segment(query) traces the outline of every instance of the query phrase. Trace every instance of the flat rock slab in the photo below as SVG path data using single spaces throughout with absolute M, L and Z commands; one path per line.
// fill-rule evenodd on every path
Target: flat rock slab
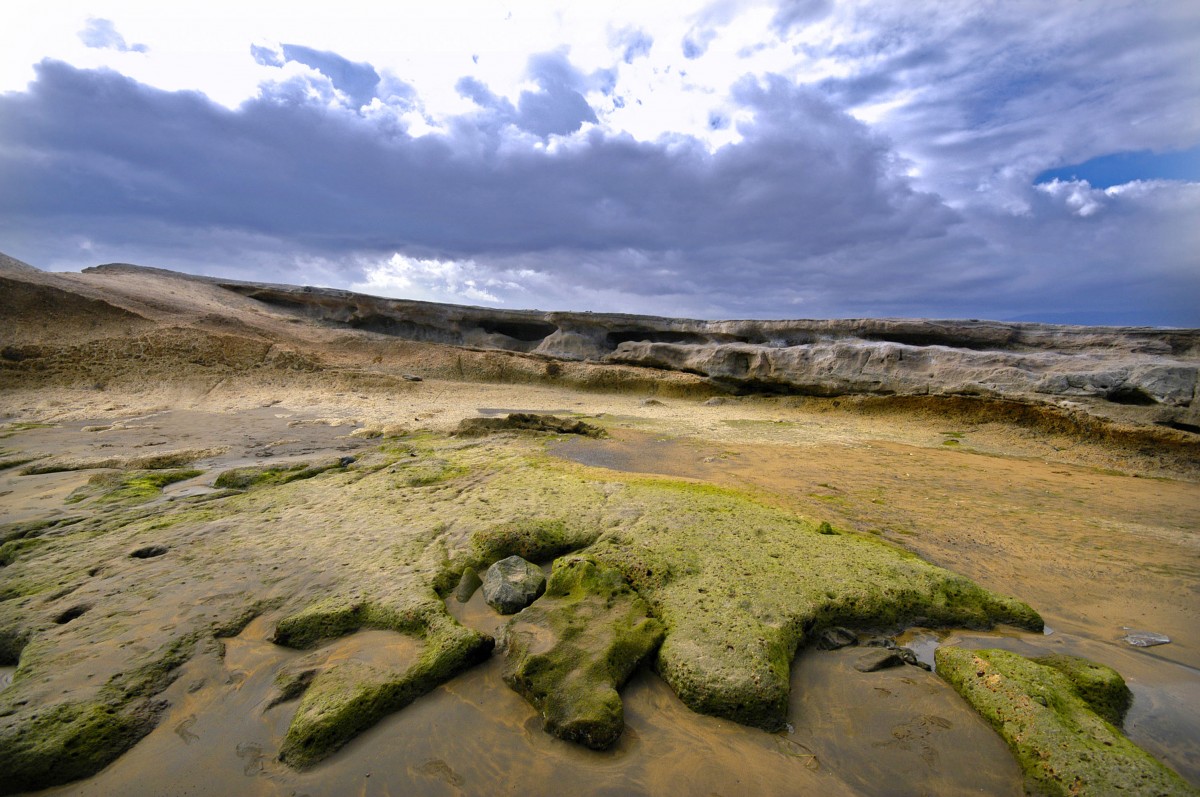
M 873 672 L 903 665 L 906 661 L 895 649 L 877 648 L 869 651 L 861 655 L 854 665 L 855 669 L 861 672 Z
M 518 556 L 514 555 L 493 564 L 487 571 L 483 579 L 483 594 L 486 603 L 501 614 L 513 614 L 525 608 L 542 595 L 546 587 L 546 578 L 539 567 Z

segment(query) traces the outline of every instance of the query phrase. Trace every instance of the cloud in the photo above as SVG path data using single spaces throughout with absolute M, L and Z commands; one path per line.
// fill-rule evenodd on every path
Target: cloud
M 93 17 L 89 18 L 83 30 L 78 33 L 78 37 L 87 47 L 97 49 L 109 49 L 121 52 L 129 52 L 146 53 L 150 49 L 144 44 L 139 44 L 128 45 L 111 20 Z
M 621 60 L 627 64 L 632 64 L 635 60 L 648 56 L 652 48 L 654 40 L 652 36 L 642 29 L 627 27 L 613 33 L 609 38 L 609 47 L 621 51 Z
M 258 64 L 265 66 L 282 67 L 289 62 L 302 64 L 325 76 L 334 88 L 348 97 L 357 108 L 367 105 L 375 98 L 382 78 L 371 64 L 353 62 L 336 53 L 318 50 L 306 46 L 284 43 L 278 51 L 269 47 L 251 44 L 251 55 Z
M 864 119 L 897 143 L 897 149 L 920 169 L 917 184 L 942 196 L 957 207 L 982 203 L 1022 214 L 1031 208 L 1031 184 L 1048 170 L 1118 152 L 1185 150 L 1200 141 L 1200 73 L 1191 67 L 1200 38 L 1200 7 L 1189 3 L 1138 4 L 1104 0 L 1086 4 L 1056 4 L 1032 12 L 1027 2 L 984 6 L 967 3 L 938 4 L 936 14 L 927 3 L 835 6 L 821 24 L 832 25 L 835 35 L 807 40 L 803 29 L 792 30 L 791 42 L 828 75 L 815 83 L 834 103 Z
M 781 6 L 769 53 L 803 45 L 813 73 L 761 68 L 711 90 L 712 104 L 698 109 L 699 126 L 725 131 L 726 144 L 672 132 L 637 138 L 610 127 L 599 94 L 614 93 L 656 103 L 653 87 L 635 95 L 621 81 L 651 65 L 620 66 L 641 32 L 614 38 L 612 69 L 582 70 L 566 48 L 533 56 L 524 67 L 525 90 L 497 89 L 477 77 L 459 78 L 455 88 L 475 106 L 461 114 L 426 118 L 418 90 L 384 69 L 296 45 L 251 48 L 258 64 L 286 67 L 241 106 L 227 109 L 196 92 L 165 92 L 112 72 L 43 61 L 27 91 L 0 95 L 0 183 L 20 188 L 0 194 L 0 249 L 39 265 L 67 267 L 118 259 L 254 279 L 322 284 L 440 300 L 710 317 L 916 315 L 946 317 L 1035 317 L 1200 324 L 1194 251 L 1200 251 L 1200 187 L 1190 183 L 1129 182 L 1106 188 L 1084 181 L 1032 184 L 1047 168 L 1121 151 L 1184 149 L 1200 139 L 1190 79 L 1169 73 L 1167 52 L 1187 38 L 1115 13 L 1090 27 L 1117 65 L 1089 51 L 1086 31 L 1064 10 L 1032 22 L 999 7 L 984 15 L 965 3 L 929 17 L 927 8 L 829 6 Z M 706 47 L 730 31 L 737 4 L 723 4 L 682 22 Z M 1114 76 L 1121 69 L 1138 72 L 1138 90 Z M 731 50 L 715 46 L 698 58 L 720 58 Z
M 388 260 L 365 265 L 363 280 L 351 284 L 351 290 L 377 295 L 390 296 L 448 302 L 483 302 L 489 304 L 499 304 L 504 302 L 495 292 L 501 290 L 507 293 L 523 293 L 523 287 L 513 278 L 501 279 L 482 268 L 472 260 L 460 261 L 410 257 L 396 252 Z

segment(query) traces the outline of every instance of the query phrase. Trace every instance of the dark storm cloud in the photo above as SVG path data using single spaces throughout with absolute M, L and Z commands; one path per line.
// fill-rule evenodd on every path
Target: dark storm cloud
M 736 101 L 756 111 L 756 120 L 741 130 L 745 142 L 710 154 L 699 142 L 683 139 L 653 145 L 595 133 L 550 152 L 505 140 L 500 128 L 461 128 L 450 136 L 411 138 L 347 110 L 332 110 L 284 84 L 232 112 L 195 93 L 158 91 L 112 72 L 79 70 L 58 62 L 43 62 L 30 92 L 0 96 L 0 171 L 6 184 L 22 187 L 0 198 L 6 216 L 90 217 L 100 229 L 109 218 L 137 218 L 190 227 L 220 227 L 287 238 L 320 250 L 420 247 L 457 256 L 556 249 L 682 251 L 722 250 L 749 245 L 762 252 L 819 253 L 856 241 L 942 235 L 955 215 L 890 172 L 887 147 L 811 90 L 800 89 L 779 78 L 739 83 Z M 542 63 L 537 70 L 543 85 L 562 87 L 572 77 Z M 513 112 L 477 82 L 459 85 L 481 102 Z M 520 120 L 528 113 L 524 102 L 514 111 Z
M 354 65 L 382 105 L 345 104 L 347 78 L 327 59 L 313 72 L 263 84 L 258 97 L 231 111 L 196 93 L 159 91 L 117 74 L 45 61 L 27 91 L 0 95 L 0 184 L 14 188 L 0 193 L 0 249 L 37 265 L 65 268 L 122 260 L 242 278 L 333 285 L 460 301 L 501 301 L 511 305 L 720 317 L 914 315 L 946 317 L 1036 317 L 1093 322 L 1200 324 L 1192 297 L 1200 293 L 1194 253 L 1200 250 L 1200 186 L 1179 182 L 1101 191 L 1082 181 L 1034 187 L 1031 178 L 1043 170 L 1113 151 L 1186 147 L 1187 123 L 1164 141 L 1131 140 L 1134 126 L 1117 124 L 1116 113 L 1142 119 L 1150 108 L 1180 108 L 1182 78 L 1149 80 L 1143 93 L 1118 90 L 1101 58 L 1085 62 L 1082 45 L 1057 47 L 1080 62 L 1081 75 L 1054 82 L 1044 65 L 1005 65 L 1053 47 L 1062 25 L 1050 25 L 1012 57 L 995 41 L 999 22 L 950 19 L 926 36 L 901 23 L 846 45 L 847 78 L 807 87 L 773 75 L 738 80 L 711 126 L 736 129 L 740 140 L 715 150 L 678 133 L 650 142 L 581 126 L 597 118 L 586 97 L 612 90 L 613 72 L 583 73 L 560 51 L 531 58 L 526 74 L 536 87 L 509 101 L 475 78 L 460 79 L 457 90 L 478 108 L 445 121 L 440 133 L 414 137 L 404 125 L 423 106 L 413 87 L 366 64 Z M 845 112 L 854 103 L 886 101 L 915 87 L 922 90 L 889 117 L 886 139 Z M 1163 71 L 1154 54 L 1127 42 L 1123 51 L 1150 77 Z M 695 20 L 697 31 L 726 25 L 727 4 Z M 260 63 L 283 62 L 284 55 L 262 47 L 252 53 Z M 1002 85 L 1008 74 L 1037 78 L 1030 86 Z
M 136 52 L 143 53 L 148 52 L 148 47 L 144 44 L 127 45 L 125 38 L 116 30 L 114 23 L 110 20 L 101 18 L 89 18 L 84 29 L 79 32 L 78 36 L 86 47 L 98 49 L 110 49 L 122 52 Z

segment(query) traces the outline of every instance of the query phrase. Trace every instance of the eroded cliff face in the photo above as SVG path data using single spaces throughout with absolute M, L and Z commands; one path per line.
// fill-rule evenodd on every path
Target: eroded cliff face
M 111 311 L 104 317 L 89 311 L 90 325 L 110 326 L 118 319 L 133 333 L 145 320 L 261 337 L 279 344 L 310 329 L 357 335 L 382 343 L 389 340 L 446 345 L 479 352 L 505 353 L 527 363 L 519 368 L 552 374 L 569 367 L 621 369 L 623 381 L 639 370 L 652 382 L 668 372 L 700 382 L 717 392 L 842 396 L 967 396 L 1049 405 L 1132 423 L 1169 427 L 1190 436 L 1200 432 L 1200 329 L 1078 327 L 969 320 L 882 319 L 706 321 L 621 314 L 494 309 L 380 298 L 341 290 L 221 280 L 121 264 L 99 266 L 78 274 L 48 274 L 8 259 L 0 264 L 9 309 L 22 316 L 57 314 L 53 326 L 60 337 L 79 324 L 69 310 L 80 302 Z M 47 307 L 44 314 L 25 305 Z M 45 328 L 34 337 L 44 342 Z
M 1065 326 L 972 321 L 878 319 L 762 321 L 706 321 L 617 314 L 519 311 L 385 299 L 336 290 L 221 281 L 220 287 L 322 323 L 341 325 L 410 340 L 528 353 L 554 359 L 614 363 L 698 374 L 733 392 L 767 392 L 833 396 L 846 394 L 911 395 L 974 395 L 1041 400 L 1075 397 L 1156 408 L 1149 420 L 1182 430 L 1200 432 L 1198 381 L 1200 370 L 1200 330 Z

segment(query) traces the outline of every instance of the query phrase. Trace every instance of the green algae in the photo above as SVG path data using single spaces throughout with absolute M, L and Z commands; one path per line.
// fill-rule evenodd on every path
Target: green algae
M 281 760 L 294 768 L 306 768 L 320 761 L 387 715 L 404 707 L 417 698 L 489 656 L 494 643 L 492 637 L 464 628 L 447 615 L 429 617 L 421 635 L 424 644 L 418 659 L 408 667 L 397 669 L 381 667 L 349 659 L 315 674 L 306 686 L 303 676 L 280 685 L 285 695 L 291 696 L 302 691 L 303 696 L 289 727 L 279 754 Z
M 23 726 L 20 733 L 0 733 L 0 770 L 5 774 L 0 780 L 0 795 L 43 788 L 89 776 L 98 771 L 144 736 L 149 730 L 149 717 L 127 712 L 100 701 L 61 704 L 38 714 Z
M 93 499 L 100 504 L 135 504 L 144 503 L 160 496 L 165 486 L 199 476 L 204 472 L 196 469 L 137 471 L 126 473 L 100 473 L 90 478 L 88 484 L 74 491 L 67 499 L 67 503 L 78 503 L 88 499 Z
M 588 551 L 591 556 L 620 570 L 668 629 L 657 659 L 657 668 L 682 701 L 694 710 L 770 730 L 780 729 L 786 721 L 791 662 L 799 646 L 826 627 L 893 628 L 912 625 L 984 628 L 1003 622 L 1040 631 L 1042 619 L 1025 603 L 991 593 L 972 582 L 873 537 L 851 534 L 829 535 L 785 511 L 759 503 L 737 491 L 662 479 L 630 479 L 628 499 L 642 510 L 632 523 L 603 535 Z
M 1111 713 L 1114 698 L 1125 687 L 1118 674 L 1101 665 L 1067 656 L 1048 657 L 1045 664 L 1002 650 L 969 650 L 945 645 L 935 652 L 938 674 L 950 683 L 1006 741 L 1025 773 L 1042 792 L 1051 795 L 1103 794 L 1192 795 L 1200 793 L 1123 735 L 1104 716 Z
M 545 562 L 563 554 L 588 546 L 598 538 L 596 530 L 585 527 L 573 526 L 561 519 L 524 518 L 494 525 L 474 532 L 471 537 L 472 566 L 482 569 L 502 559 L 515 555 L 532 562 Z
M 51 706 L 37 708 L 20 723 L 0 725 L 0 771 L 6 774 L 0 781 L 0 794 L 43 788 L 93 775 L 131 747 L 152 729 L 163 706 L 150 700 L 174 680 L 179 666 L 190 656 L 199 635 L 192 633 L 172 640 L 135 668 L 113 675 L 93 699 L 61 702 Z M 14 698 L 4 694 L 0 704 L 0 717 L 15 713 Z M 28 679 L 29 663 L 23 655 L 18 675 Z
M 1062 654 L 1054 654 L 1031 659 L 1036 663 L 1056 669 L 1071 681 L 1078 695 L 1101 717 L 1115 726 L 1120 727 L 1133 699 L 1132 693 L 1119 673 L 1107 666 L 1078 657 Z
M 189 500 L 113 509 L 70 528 L 52 529 L 54 557 L 34 548 L 5 571 L 5 589 L 17 587 L 21 596 L 70 588 L 99 565 L 127 575 L 131 583 L 104 611 L 126 611 L 151 595 L 169 596 L 181 578 L 202 579 L 232 562 L 245 573 L 239 587 L 215 595 L 205 615 L 238 626 L 245 605 L 280 594 L 293 611 L 277 623 L 274 641 L 303 650 L 366 628 L 396 631 L 421 640 L 419 661 L 400 669 L 328 666 L 290 685 L 289 697 L 301 697 L 281 755 L 293 767 L 311 766 L 374 723 L 488 654 L 492 640 L 453 623 L 438 595 L 449 595 L 466 567 L 480 567 L 514 553 L 540 562 L 575 551 L 604 573 L 615 573 L 665 635 L 656 663 L 676 692 L 694 709 L 764 727 L 779 727 L 786 710 L 789 666 L 797 648 L 827 624 L 890 627 L 914 622 L 980 627 L 1003 621 L 1036 628 L 1041 622 L 1027 605 L 999 597 L 901 550 L 850 532 L 824 536 L 803 520 L 741 492 L 697 484 L 595 470 L 550 460 L 529 435 L 469 443 L 424 434 L 404 441 L 470 475 L 440 489 L 403 484 L 388 469 L 353 468 L 351 477 L 298 481 L 340 466 L 238 469 L 227 487 L 241 492 L 208 497 L 202 510 Z M 26 623 L 28 601 L 0 602 L 0 626 L 29 627 L 36 655 L 22 654 L 22 676 L 0 699 L 26 699 L 33 684 L 53 684 L 53 651 L 65 650 L 81 624 L 62 625 L 54 635 Z M 159 655 L 172 666 L 152 668 L 105 691 L 105 703 L 120 713 L 167 680 L 192 649 L 185 646 Z M 131 547 L 164 543 L 180 554 L 174 568 L 144 566 L 122 571 Z M 30 711 L 0 719 L 0 735 L 35 728 Z M 164 626 L 136 628 L 140 645 L 161 650 Z M 187 615 L 177 630 L 214 630 Z M 607 658 L 599 641 L 578 662 Z M 146 664 L 131 653 L 122 669 L 133 674 Z M 628 651 L 613 654 L 620 663 L 634 658 Z
M 46 543 L 46 541 L 38 537 L 29 537 L 11 540 L 0 545 L 0 567 L 5 567 L 12 564 L 21 554 Z
M 465 437 L 475 437 L 487 435 L 499 431 L 529 431 L 579 435 L 595 438 L 607 437 L 607 433 L 604 429 L 577 419 L 566 419 L 551 415 L 527 413 L 511 413 L 503 418 L 490 417 L 465 419 L 458 426 L 455 434 Z
M 231 469 L 220 473 L 214 483 L 214 487 L 227 489 L 248 490 L 259 487 L 282 485 L 295 481 L 308 479 L 330 470 L 343 467 L 341 461 L 335 460 L 331 462 L 313 466 L 303 463 L 285 466 L 254 466 Z
M 661 624 L 648 616 L 648 607 L 628 586 L 619 571 L 578 554 L 556 561 L 544 596 L 512 619 L 503 633 L 507 656 L 503 674 L 505 682 L 524 697 L 541 713 L 545 730 L 561 738 L 596 749 L 606 749 L 616 742 L 623 729 L 623 707 L 618 691 L 641 662 L 655 651 L 665 632 Z

